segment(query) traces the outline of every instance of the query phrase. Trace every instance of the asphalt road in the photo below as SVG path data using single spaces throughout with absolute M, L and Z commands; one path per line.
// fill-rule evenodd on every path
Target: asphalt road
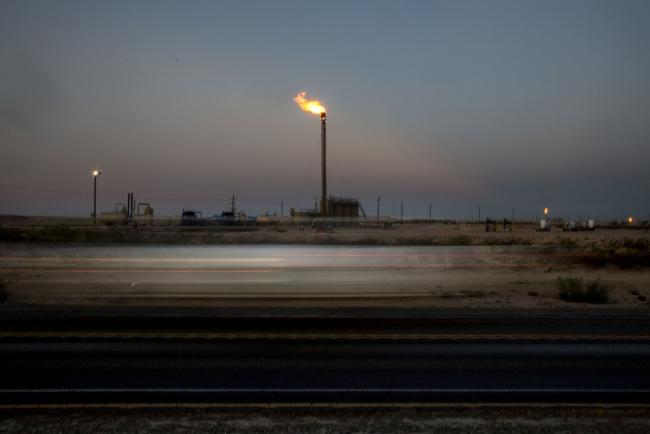
M 536 247 L 487 247 L 467 246 L 443 247 L 252 246 L 73 246 L 13 244 L 0 244 L 0 271 L 9 284 L 15 302 L 43 303 L 91 300 L 160 298 L 164 299 L 292 297 L 366 297 L 425 296 L 441 293 L 440 286 L 470 288 L 474 278 L 484 282 L 492 275 L 500 282 L 504 272 L 525 269 L 542 269 L 563 258 Z M 467 272 L 479 270 L 480 274 Z
M 190 321 L 184 328 L 174 326 L 184 322 L 180 317 L 167 323 L 149 318 L 134 319 L 126 330 L 116 329 L 106 322 L 94 323 L 88 319 L 75 323 L 39 321 L 40 328 L 17 320 L 14 327 L 5 320 L 0 338 L 0 400 L 1 404 L 84 403 L 236 402 L 249 403 L 395 403 L 448 402 L 647 403 L 650 396 L 650 341 L 647 316 L 620 317 L 608 314 L 600 327 L 595 316 L 580 318 L 565 315 L 534 318 L 527 322 L 522 314 L 510 319 L 480 316 L 382 320 L 378 318 L 352 321 L 341 318 L 274 318 L 266 319 L 240 318 L 229 326 L 231 319 Z
M 76 342 L 2 343 L 0 401 L 5 403 L 82 402 L 192 402 L 196 401 L 239 402 L 387 402 L 453 401 L 542 402 L 646 402 L 650 396 L 650 375 L 647 367 L 650 360 L 650 343 L 613 342 L 509 341 L 438 342 L 434 341 L 397 342 L 353 340 L 343 342 L 303 340 L 286 341 L 250 340 L 199 342 Z

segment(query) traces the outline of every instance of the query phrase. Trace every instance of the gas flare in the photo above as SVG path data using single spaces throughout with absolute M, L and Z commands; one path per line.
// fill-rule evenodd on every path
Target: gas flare
M 308 100 L 306 97 L 306 92 L 304 91 L 297 94 L 293 99 L 300 108 L 304 111 L 310 112 L 314 114 L 319 115 L 327 112 L 325 108 L 320 101 L 314 100 Z

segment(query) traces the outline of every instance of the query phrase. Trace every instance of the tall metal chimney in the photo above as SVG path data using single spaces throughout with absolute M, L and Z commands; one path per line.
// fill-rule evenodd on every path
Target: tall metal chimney
M 321 217 L 326 217 L 328 212 L 327 207 L 327 184 L 326 161 L 326 113 L 322 111 L 320 115 L 321 119 L 321 196 L 320 213 Z

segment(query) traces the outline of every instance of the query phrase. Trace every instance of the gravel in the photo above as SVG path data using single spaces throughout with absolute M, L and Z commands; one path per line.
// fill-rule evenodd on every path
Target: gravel
M 105 408 L 85 409 L 5 409 L 0 412 L 0 432 L 61 433 L 113 432 L 162 433 L 206 432 L 229 433 L 340 433 L 344 432 L 363 433 L 523 433 L 650 433 L 650 407 L 491 407 L 485 406 L 413 408 L 382 407 L 324 408 L 307 407 L 297 408 L 222 408 L 218 407 L 200 408 L 175 407 L 152 409 Z

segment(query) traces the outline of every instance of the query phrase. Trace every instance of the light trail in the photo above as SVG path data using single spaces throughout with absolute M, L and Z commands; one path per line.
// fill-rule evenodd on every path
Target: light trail
M 159 262 L 166 263 L 226 263 L 249 262 L 253 263 L 260 262 L 283 262 L 282 258 L 148 258 L 140 257 L 136 258 L 118 257 L 58 257 L 54 256 L 50 257 L 38 257 L 4 256 L 0 256 L 0 260 L 9 260 L 31 262 L 37 262 L 54 261 L 59 262 L 63 261 L 76 262 L 112 262 L 155 263 Z
M 349 257 L 357 257 L 361 258 L 366 257 L 372 258 L 376 257 L 401 258 L 399 257 L 416 258 L 420 257 L 443 258 L 457 258 L 488 257 L 502 256 L 509 257 L 520 257 L 518 256 L 547 258 L 571 256 L 573 253 L 539 253 L 517 252 L 472 252 L 470 253 L 412 253 L 390 254 L 341 253 L 331 254 L 284 254 L 272 255 L 275 257 L 285 258 L 304 257 L 324 258 Z
M 205 263 L 234 262 L 280 262 L 288 258 L 450 258 L 515 257 L 540 258 L 569 257 L 574 255 L 570 252 L 560 253 L 539 253 L 517 252 L 473 252 L 471 253 L 414 253 L 392 254 L 341 253 L 331 254 L 273 254 L 269 257 L 250 258 L 154 258 L 136 257 L 132 258 L 124 257 L 76 257 L 44 256 L 40 257 L 24 256 L 0 256 L 0 260 L 41 261 L 63 261 L 68 260 L 72 261 L 99 262 L 140 262 L 144 263 L 153 262 Z
M 42 271 L 60 273 L 62 272 L 67 273 L 266 273 L 279 271 L 279 269 L 192 269 L 134 269 L 90 268 L 31 268 L 0 268 L 0 271 L 7 272 L 19 272 L 23 271 L 34 272 Z
M 462 265 L 432 264 L 426 265 L 376 265 L 340 266 L 336 265 L 328 266 L 296 265 L 297 266 L 262 269 L 193 269 L 173 268 L 157 269 L 135 268 L 128 269 L 106 268 L 93 268 L 27 267 L 0 268 L 4 272 L 36 272 L 40 271 L 51 272 L 94 273 L 214 273 L 282 272 L 287 272 L 299 270 L 314 271 L 335 271 L 339 270 L 352 271 L 370 271 L 411 270 L 425 269 L 438 270 L 505 269 L 547 269 L 549 264 L 484 264 Z

